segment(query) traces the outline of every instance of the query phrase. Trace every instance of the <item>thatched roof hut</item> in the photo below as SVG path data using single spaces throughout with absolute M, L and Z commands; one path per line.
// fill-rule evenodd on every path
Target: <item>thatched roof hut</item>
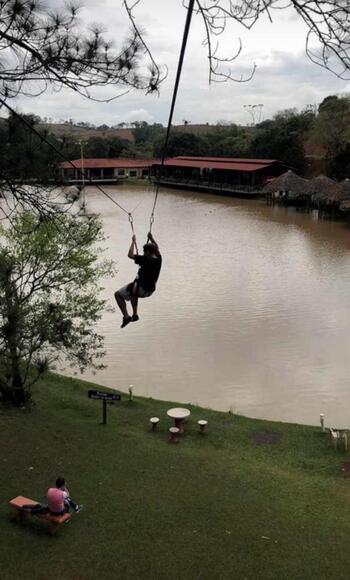
M 310 180 L 309 185 L 309 190 L 312 197 L 313 201 L 320 202 L 331 202 L 336 201 L 341 202 L 346 196 L 343 188 L 341 184 L 328 177 L 324 175 L 320 175 Z
M 350 199 L 345 199 L 347 200 L 342 201 L 339 208 L 341 210 L 339 211 L 348 212 L 350 211 Z
M 341 182 L 342 187 L 346 198 L 350 198 L 350 179 L 345 179 L 345 180 Z
M 288 195 L 288 197 L 297 197 L 300 195 L 308 194 L 308 189 L 309 181 L 295 174 L 291 169 L 287 171 L 278 177 L 272 180 L 266 185 L 264 186 L 263 191 L 267 193 L 286 192 Z

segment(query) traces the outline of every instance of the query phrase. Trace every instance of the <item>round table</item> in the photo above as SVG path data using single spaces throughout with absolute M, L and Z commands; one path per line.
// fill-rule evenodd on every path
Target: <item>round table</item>
M 190 416 L 191 413 L 189 409 L 183 408 L 172 408 L 167 411 L 167 415 L 175 421 L 175 427 L 179 427 L 180 433 L 184 433 L 183 424 L 183 420 Z

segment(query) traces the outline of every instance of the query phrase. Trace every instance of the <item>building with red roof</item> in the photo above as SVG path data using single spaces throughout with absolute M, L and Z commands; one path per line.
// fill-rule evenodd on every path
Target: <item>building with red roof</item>
M 240 194 L 258 194 L 266 183 L 273 178 L 279 176 L 289 168 L 280 161 L 271 159 L 259 159 L 212 157 L 179 156 L 174 158 L 165 159 L 163 167 L 159 159 L 129 159 L 117 158 L 113 159 L 87 158 L 64 162 L 60 164 L 63 181 L 67 183 L 81 183 L 83 174 L 86 182 L 93 183 L 115 183 L 131 178 L 145 179 L 152 175 L 157 182 L 167 186 L 216 192 L 224 192 Z
M 162 168 L 160 162 L 154 163 L 152 169 L 157 181 L 165 185 L 193 188 L 203 188 L 211 190 L 219 190 L 226 189 L 232 192 L 259 192 L 265 183 L 287 171 L 288 167 L 278 160 L 269 159 L 230 158 L 216 157 L 179 156 L 174 158 L 167 159 Z
M 149 177 L 151 166 L 158 160 L 152 159 L 134 159 L 120 158 L 110 159 L 98 158 L 94 159 L 88 158 L 84 158 L 60 163 L 60 168 L 62 176 L 64 182 L 69 183 L 77 183 L 82 181 L 82 176 L 84 173 L 84 179 L 89 182 L 102 183 L 115 183 L 123 179 L 132 178 L 144 179 Z

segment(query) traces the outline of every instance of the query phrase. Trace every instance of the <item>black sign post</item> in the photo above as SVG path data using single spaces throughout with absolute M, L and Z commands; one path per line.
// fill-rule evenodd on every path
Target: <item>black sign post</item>
M 107 424 L 107 409 L 106 398 L 102 399 L 102 424 Z
M 88 397 L 92 399 L 98 400 L 102 400 L 102 424 L 105 425 L 107 424 L 107 402 L 113 403 L 121 400 L 121 394 L 116 394 L 90 389 L 88 392 Z

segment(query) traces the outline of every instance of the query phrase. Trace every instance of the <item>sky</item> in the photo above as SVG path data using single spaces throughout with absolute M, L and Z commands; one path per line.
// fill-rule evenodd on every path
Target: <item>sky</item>
M 270 118 L 279 111 L 291 108 L 300 110 L 309 105 L 318 105 L 327 95 L 350 93 L 350 81 L 341 80 L 331 73 L 312 63 L 305 54 L 306 27 L 293 8 L 272 11 L 273 22 L 263 15 L 250 31 L 235 22 L 218 38 L 220 54 L 229 56 L 236 52 L 239 38 L 243 42 L 240 56 L 230 65 L 233 75 L 237 78 L 248 76 L 254 63 L 257 67 L 253 79 L 247 82 L 208 83 L 208 61 L 206 48 L 202 44 L 205 34 L 201 18 L 197 15 L 193 16 L 173 122 L 180 125 L 185 120 L 192 124 L 225 122 L 247 125 L 255 121 Z M 144 121 L 166 125 L 168 117 L 186 14 L 181 0 L 141 0 L 134 12 L 136 22 L 146 34 L 146 40 L 157 63 L 168 67 L 168 76 L 161 86 L 159 95 L 147 95 L 134 91 L 109 103 L 97 103 L 65 90 L 58 92 L 50 90 L 38 98 L 22 97 L 15 102 L 18 110 L 24 113 L 33 113 L 59 122 L 68 119 L 112 126 L 122 122 Z M 95 0 L 84 0 L 80 15 L 81 27 L 97 23 L 102 25 L 108 38 L 118 47 L 128 31 L 128 22 L 120 0 L 106 0 L 100 3 Z M 115 88 L 107 87 L 100 96 L 111 97 L 118 93 Z M 58 9 L 64 4 L 60 0 L 47 0 L 46 4 Z

